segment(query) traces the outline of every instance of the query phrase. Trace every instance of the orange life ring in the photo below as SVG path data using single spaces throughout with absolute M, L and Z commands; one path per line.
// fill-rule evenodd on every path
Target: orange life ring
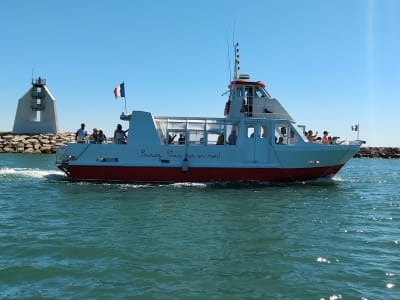
M 227 116 L 229 113 L 231 102 L 231 100 L 228 100 L 225 105 L 224 114 L 224 116 Z

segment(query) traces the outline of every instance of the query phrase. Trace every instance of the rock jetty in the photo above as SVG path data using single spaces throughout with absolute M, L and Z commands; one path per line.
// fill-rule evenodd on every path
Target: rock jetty
M 75 133 L 71 132 L 65 132 L 67 133 L 51 134 L 23 135 L 16 135 L 9 133 L 0 133 L 0 153 L 21 153 L 44 154 L 51 154 L 56 153 L 57 148 L 62 145 L 64 145 L 75 140 Z
M 359 158 L 375 158 L 392 159 L 392 158 L 396 159 L 400 159 L 400 148 L 398 147 L 362 147 L 360 150 L 354 157 Z

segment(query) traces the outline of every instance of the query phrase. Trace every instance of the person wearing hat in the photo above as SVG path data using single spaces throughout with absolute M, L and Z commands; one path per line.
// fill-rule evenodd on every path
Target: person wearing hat
M 89 143 L 94 144 L 98 142 L 98 132 L 97 128 L 93 128 L 93 132 L 92 133 L 89 137 Z

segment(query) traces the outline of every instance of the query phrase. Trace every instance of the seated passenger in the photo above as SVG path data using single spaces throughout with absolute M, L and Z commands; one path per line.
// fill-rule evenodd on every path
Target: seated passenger
M 185 144 L 185 138 L 183 134 L 181 133 L 179 137 L 178 142 L 180 144 Z
M 98 136 L 97 143 L 101 144 L 106 142 L 107 140 L 107 138 L 105 134 L 104 134 L 102 129 L 99 129 L 98 134 Z
M 224 134 L 220 134 L 217 139 L 216 145 L 224 145 L 224 143 L 225 137 L 224 139 Z
M 237 137 L 236 130 L 232 130 L 231 133 L 228 138 L 228 144 L 231 145 L 235 145 L 237 140 Z
M 344 141 L 339 141 L 338 139 L 340 138 L 335 136 L 333 138 L 332 136 L 331 143 L 331 144 L 336 145 L 340 145 L 344 143 Z
M 276 143 L 279 144 L 284 144 L 283 141 L 284 141 L 283 137 L 279 137 L 279 138 Z

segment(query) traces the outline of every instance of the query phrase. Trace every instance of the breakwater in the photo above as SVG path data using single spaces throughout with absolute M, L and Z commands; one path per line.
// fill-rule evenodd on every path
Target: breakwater
M 0 153 L 22 153 L 45 154 L 54 154 L 59 146 L 67 144 L 75 141 L 75 133 L 71 132 L 64 132 L 66 133 L 50 134 L 22 135 L 16 135 L 9 133 L 0 133 Z M 358 153 L 353 157 L 362 158 L 393 158 L 400 159 L 400 147 L 362 147 Z
M 354 157 L 359 158 L 374 158 L 393 159 L 400 159 L 400 148 L 398 147 L 362 147 L 360 150 Z
M 0 133 L 0 153 L 21 153 L 44 154 L 50 154 L 55 153 L 58 147 L 66 144 L 75 141 L 75 133 L 71 132 L 64 132 L 66 133 L 52 134 L 46 134 L 24 135 L 16 135 L 9 133 Z

